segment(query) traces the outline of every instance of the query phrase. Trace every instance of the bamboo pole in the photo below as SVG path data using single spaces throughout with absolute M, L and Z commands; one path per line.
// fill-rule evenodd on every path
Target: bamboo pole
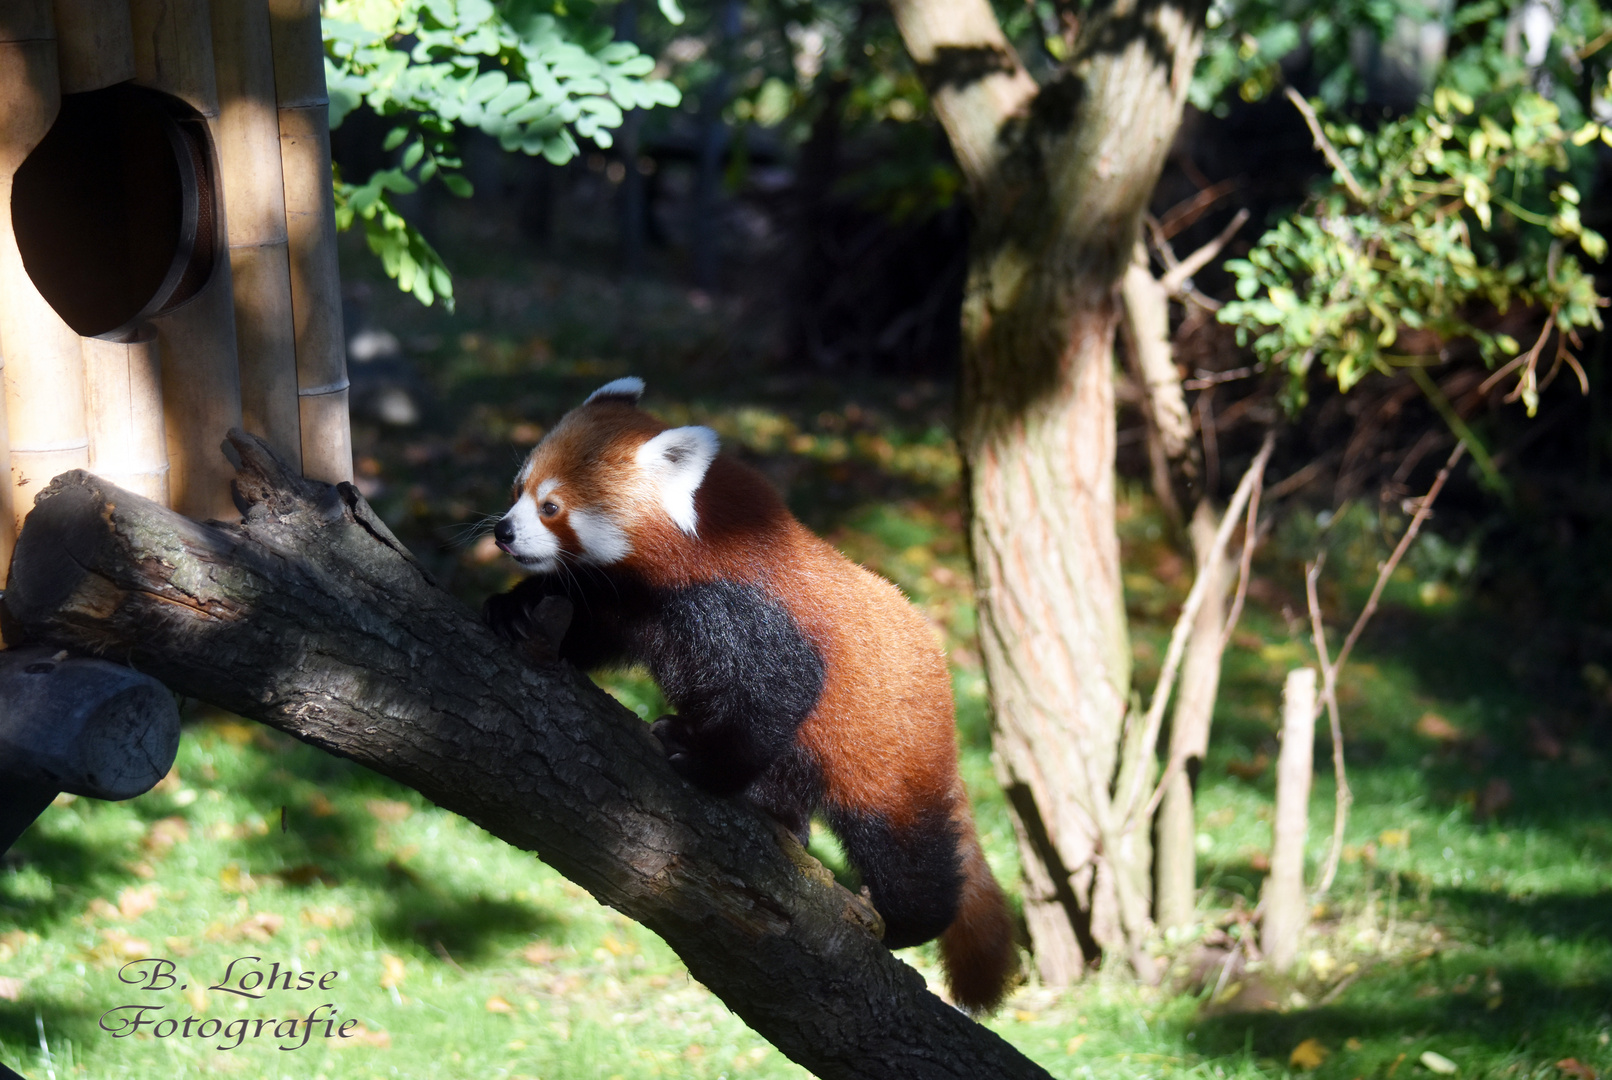
M 155 330 L 146 325 L 125 343 L 93 338 L 81 339 L 86 375 L 86 391 L 91 449 L 89 470 L 125 489 L 167 505 L 169 501 L 167 446 L 163 412 L 159 347 Z
M 0 4 L 0 183 L 8 207 L 10 178 L 38 135 L 54 108 L 47 109 L 49 98 L 46 62 L 54 56 L 52 16 L 47 4 Z M 15 525 L 9 430 L 6 420 L 5 393 L 0 390 L 0 585 L 4 585 L 15 540 Z M 9 214 L 0 214 L 0 250 L 10 251 L 14 269 L 20 269 L 20 258 L 11 235 Z M 6 381 L 4 341 L 0 339 L 0 381 Z M 0 295 L 0 305 L 11 294 Z
M 54 16 L 58 39 L 59 85 L 62 93 L 74 93 L 99 89 L 132 79 L 135 74 L 132 24 L 127 0 L 53 0 Z
M 1297 668 L 1288 673 L 1284 688 L 1281 741 L 1276 780 L 1276 803 L 1271 868 L 1262 891 L 1263 917 L 1260 942 L 1269 964 L 1283 974 L 1292 968 L 1297 958 L 1301 933 L 1308 922 L 1308 906 L 1304 888 L 1304 859 L 1308 822 L 1308 807 L 1313 768 L 1317 679 L 1313 668 Z
M 229 261 L 216 258 L 209 281 L 193 300 L 151 321 L 158 334 L 172 506 L 192 518 L 234 519 L 237 515 L 230 493 L 232 471 L 219 448 L 228 430 L 241 424 L 241 393 Z M 205 119 L 215 147 L 219 137 L 219 114 L 208 0 L 130 0 L 137 82 L 180 98 Z M 208 217 L 214 224 L 215 250 L 224 234 L 225 207 L 216 182 L 208 193 Z M 216 177 L 218 165 L 210 150 L 204 166 Z
M 275 75 L 267 0 L 212 0 L 211 17 L 220 113 L 218 144 L 224 200 L 228 209 L 227 243 L 234 284 L 234 301 L 244 427 L 262 436 L 295 467 L 301 469 L 302 445 L 287 229 L 276 104 Z
M 291 273 L 304 475 L 331 483 L 353 479 L 344 331 L 337 261 L 327 102 L 318 0 L 269 0 Z
M 49 0 L 11 0 L 1 28 L 43 36 L 0 43 L 0 209 L 0 340 L 0 355 L 5 356 L 4 393 L 8 421 L 10 514 L 6 523 L 6 547 L 11 545 L 10 531 L 32 507 L 33 497 L 58 473 L 88 464 L 88 439 L 84 402 L 83 365 L 76 336 L 39 292 L 24 267 L 10 220 L 11 190 L 15 171 L 51 127 L 60 105 L 56 43 L 53 39 Z

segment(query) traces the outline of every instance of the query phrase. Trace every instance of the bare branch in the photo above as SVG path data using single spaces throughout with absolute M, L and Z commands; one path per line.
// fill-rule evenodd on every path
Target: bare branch
M 1195 194 L 1164 213 L 1157 223 L 1159 234 L 1166 238 L 1172 237 L 1190 226 L 1214 204 L 1240 187 L 1242 182 L 1237 178 L 1230 178 L 1201 189 Z
M 1368 197 L 1333 145 L 1328 140 L 1312 107 L 1296 90 L 1290 86 L 1285 88 L 1285 94 L 1303 116 L 1317 148 L 1321 150 L 1328 162 L 1341 177 L 1350 194 L 1363 206 L 1370 204 Z
M 1128 832 L 1147 819 L 1147 815 L 1138 813 L 1144 772 L 1142 764 L 1152 759 L 1155 752 L 1164 714 L 1192 626 L 1212 575 L 1200 573 L 1188 595 L 1173 630 L 1159 678 L 1146 714 L 1138 754 L 1129 772 L 1130 782 L 1123 786 L 1124 795 L 1116 801 L 1124 824 L 1123 831 Z M 1220 559 L 1251 495 L 1257 478 L 1262 475 L 1274 446 L 1275 432 L 1268 432 L 1259 452 L 1245 473 L 1228 505 L 1210 548 L 1202 561 L 1205 566 L 1212 566 Z M 1178 764 L 1171 761 L 1146 806 L 1151 813 Z
M 1250 497 L 1244 529 L 1244 537 L 1239 563 L 1238 578 L 1233 602 L 1226 618 L 1220 649 L 1223 654 L 1230 641 L 1240 616 L 1251 575 L 1252 558 L 1260 535 L 1257 525 L 1258 515 L 1263 489 L 1263 475 L 1257 479 Z
M 1457 444 L 1420 503 L 1406 531 L 1387 562 L 1383 565 L 1366 604 L 1343 643 L 1334 666 L 1334 672 L 1341 670 L 1365 626 L 1374 612 L 1388 580 L 1413 541 L 1423 523 L 1430 514 L 1432 507 L 1453 469 L 1467 450 L 1466 444 L 1463 440 Z
M 1340 649 L 1336 661 L 1329 661 L 1316 586 L 1323 560 L 1319 558 L 1307 567 L 1306 589 L 1313 636 L 1323 680 L 1317 714 L 1325 707 L 1330 717 L 1334 768 L 1338 788 L 1333 835 L 1321 881 L 1317 884 L 1316 895 L 1324 894 L 1331 886 L 1341 854 L 1342 840 L 1352 796 L 1347 784 L 1343 757 L 1341 724 L 1336 697 L 1337 678 L 1355 644 L 1375 611 L 1385 586 L 1416 536 L 1453 469 L 1465 452 L 1466 444 L 1459 441 L 1419 505 L 1399 543 L 1380 569 L 1371 594 Z
M 1174 296 L 1181 292 L 1184 285 L 1192 276 L 1213 260 L 1249 219 L 1249 211 L 1245 208 L 1239 211 L 1228 224 L 1214 239 L 1202 246 L 1172 267 L 1160 278 L 1160 283 L 1168 294 Z
M 1321 698 L 1329 716 L 1333 763 L 1336 785 L 1334 827 L 1321 878 L 1313 894 L 1319 897 L 1328 891 L 1334 879 L 1341 854 L 1344 833 L 1353 799 L 1346 777 L 1340 716 L 1336 695 L 1336 667 L 1330 662 L 1316 584 L 1324 561 L 1324 553 L 1306 567 L 1306 593 L 1314 643 L 1323 678 Z

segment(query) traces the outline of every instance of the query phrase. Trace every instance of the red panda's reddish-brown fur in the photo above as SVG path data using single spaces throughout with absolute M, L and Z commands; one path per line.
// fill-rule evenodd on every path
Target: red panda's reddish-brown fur
M 667 593 L 716 581 L 751 587 L 780 604 L 822 662 L 821 692 L 795 733 L 797 745 L 820 774 L 822 807 L 833 824 L 871 822 L 891 837 L 927 837 L 941 828 L 955 844 L 955 873 L 961 879 L 954 916 L 939 937 L 952 998 L 967 1009 L 984 1010 L 998 1005 L 1016 965 L 1013 924 L 1001 892 L 982 855 L 958 768 L 950 675 L 933 630 L 893 584 L 853 563 L 798 522 L 764 476 L 724 455 L 710 460 L 692 500 L 698 526 L 691 535 L 661 509 L 655 484 L 641 473 L 638 450 L 668 427 L 622 398 L 606 397 L 571 412 L 531 454 L 517 497 L 544 498 L 553 514 L 541 520 L 570 560 L 586 557 L 573 517 L 579 509 L 606 518 L 624 534 L 628 552 L 602 569 L 616 581 L 632 581 Z M 940 867 L 934 888 L 943 888 L 949 871 Z M 848 841 L 853 863 L 860 852 Z

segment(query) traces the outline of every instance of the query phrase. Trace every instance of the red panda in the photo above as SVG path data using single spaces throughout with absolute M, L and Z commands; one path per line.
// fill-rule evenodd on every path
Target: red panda
M 676 772 L 713 795 L 742 795 L 805 840 L 812 815 L 820 811 L 842 842 L 886 925 L 885 945 L 898 949 L 938 937 L 953 1001 L 974 1012 L 998 1006 L 1016 965 L 1013 922 L 981 851 L 957 765 L 953 703 L 947 666 L 926 622 L 892 584 L 848 560 L 796 520 L 768 481 L 756 471 L 718 452 L 718 436 L 707 427 L 671 427 L 638 408 L 643 381 L 626 377 L 604 385 L 563 418 L 532 452 L 516 478 L 514 506 L 493 527 L 495 542 L 533 576 L 487 602 L 485 618 L 502 636 L 518 640 L 531 633 L 533 613 L 546 596 L 565 596 L 574 615 L 559 644 L 559 656 L 587 669 L 630 660 L 645 663 L 676 711 L 651 726 Z

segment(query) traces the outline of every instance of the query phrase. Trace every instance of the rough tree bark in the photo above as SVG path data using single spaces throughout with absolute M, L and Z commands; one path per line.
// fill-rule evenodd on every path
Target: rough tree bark
M 1149 920 L 1150 866 L 1146 829 L 1132 829 L 1106 850 L 1099 834 L 1114 836 L 1111 803 L 1130 688 L 1130 662 L 1115 529 L 1113 347 L 1121 310 L 1118 288 L 1135 246 L 1140 220 L 1177 127 L 1201 36 L 1203 0 L 1107 0 L 1086 11 L 1071 58 L 1053 80 L 1038 88 L 1005 38 L 987 0 L 891 0 L 898 27 L 924 78 L 969 185 L 976 216 L 964 310 L 960 440 L 970 476 L 971 530 L 984 654 L 996 724 L 995 745 L 1017 824 L 1027 880 L 1026 911 L 1038 967 L 1045 982 L 1064 985 L 1105 950 L 1137 960 Z
M 780 1050 L 822 1077 L 911 1078 L 1043 1077 L 1047 1074 L 994 1034 L 927 992 L 920 977 L 881 946 L 873 909 L 841 887 L 784 832 L 735 802 L 705 797 L 672 773 L 646 726 L 571 668 L 528 665 L 430 580 L 350 485 L 332 487 L 295 478 L 255 438 L 233 433 L 243 525 L 197 524 L 81 471 L 63 474 L 40 495 L 18 544 L 5 606 L 28 636 L 129 662 L 180 692 L 247 716 L 397 780 L 542 859 L 607 903 L 662 935 L 699 979 Z

